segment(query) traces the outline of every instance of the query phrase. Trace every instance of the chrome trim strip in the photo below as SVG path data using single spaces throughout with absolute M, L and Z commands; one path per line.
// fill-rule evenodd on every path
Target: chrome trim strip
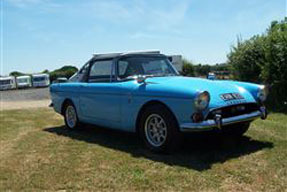
M 207 120 L 199 123 L 184 123 L 180 125 L 180 127 L 181 131 L 185 132 L 192 131 L 199 131 L 210 130 L 219 126 L 217 124 L 215 121 L 216 120 Z M 237 123 L 242 122 L 255 120 L 257 118 L 261 117 L 262 113 L 260 110 L 247 114 L 245 114 L 241 115 L 222 119 L 222 126 Z

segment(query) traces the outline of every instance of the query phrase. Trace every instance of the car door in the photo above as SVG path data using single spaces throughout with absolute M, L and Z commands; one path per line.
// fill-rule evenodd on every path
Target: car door
M 81 113 L 89 122 L 98 124 L 104 126 L 115 126 L 120 123 L 121 115 L 120 113 L 121 101 L 120 97 L 121 93 L 121 85 L 114 81 L 114 77 L 113 73 L 114 69 L 114 61 L 111 59 L 107 60 L 100 60 L 92 61 L 90 65 L 87 82 L 83 84 L 81 88 L 80 101 L 80 107 Z

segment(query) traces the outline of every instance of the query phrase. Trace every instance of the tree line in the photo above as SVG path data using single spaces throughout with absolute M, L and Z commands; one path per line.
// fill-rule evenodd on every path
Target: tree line
M 183 59 L 183 66 L 181 74 L 185 76 L 198 77 L 206 77 L 209 73 L 210 72 L 224 72 L 228 74 L 226 75 L 229 75 L 230 67 L 227 63 L 222 63 L 213 65 L 205 64 L 194 64 L 190 61 L 186 59 Z

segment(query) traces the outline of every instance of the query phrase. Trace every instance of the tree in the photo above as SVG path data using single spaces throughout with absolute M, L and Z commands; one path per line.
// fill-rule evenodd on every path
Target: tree
M 43 73 L 49 73 L 49 70 L 45 69 L 45 70 L 41 72 Z
M 189 61 L 185 59 L 183 59 L 182 75 L 187 76 L 194 76 L 194 68 L 192 62 Z
M 50 73 L 50 80 L 53 81 L 60 77 L 64 77 L 69 78 L 75 73 L 79 70 L 76 67 L 72 66 L 65 66 L 61 68 L 53 71 L 51 72 Z
M 207 64 L 201 65 L 203 64 L 197 64 L 199 65 L 195 65 L 195 70 L 196 76 L 207 76 L 208 74 L 211 70 L 211 66 Z
M 247 40 L 243 41 L 239 39 L 236 45 L 232 47 L 231 51 L 228 55 L 228 62 L 231 66 L 235 77 L 239 80 L 267 84 L 271 87 L 271 90 L 268 103 L 274 109 L 282 109 L 287 112 L 287 107 L 285 103 L 287 100 L 287 30 L 287 17 L 283 21 L 273 21 L 269 27 L 264 34 L 260 35 L 256 35 L 251 38 Z
M 262 65 L 264 65 L 265 62 L 264 57 L 264 38 L 261 38 L 263 37 L 257 35 L 246 41 L 241 41 L 243 40 L 238 39 L 237 45 L 232 48 L 231 52 L 228 56 L 229 62 L 231 64 L 234 75 L 235 78 L 243 81 L 256 82 L 260 82 L 263 80 L 259 78 Z
M 11 76 L 15 76 L 15 77 L 19 76 L 28 75 L 26 74 L 21 72 L 15 71 L 12 72 L 8 75 Z

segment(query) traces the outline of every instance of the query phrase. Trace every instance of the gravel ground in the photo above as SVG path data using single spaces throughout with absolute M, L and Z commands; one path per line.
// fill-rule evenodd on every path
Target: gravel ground
M 50 99 L 49 90 L 49 88 L 33 88 L 29 89 L 20 89 L 14 90 L 0 91 L 0 99 L 2 102 L 11 101 L 24 101 L 45 100 Z
M 19 109 L 33 108 L 42 107 L 47 107 L 51 103 L 50 99 L 49 88 L 32 88 L 30 89 L 22 89 L 14 90 L 0 91 L 0 111 L 4 110 Z
M 49 106 L 51 102 L 50 100 L 36 100 L 34 101 L 29 100 L 25 101 L 8 101 L 4 102 L 0 101 L 0 111 L 6 110 L 19 109 L 37 108 L 41 107 L 45 107 L 45 108 Z

